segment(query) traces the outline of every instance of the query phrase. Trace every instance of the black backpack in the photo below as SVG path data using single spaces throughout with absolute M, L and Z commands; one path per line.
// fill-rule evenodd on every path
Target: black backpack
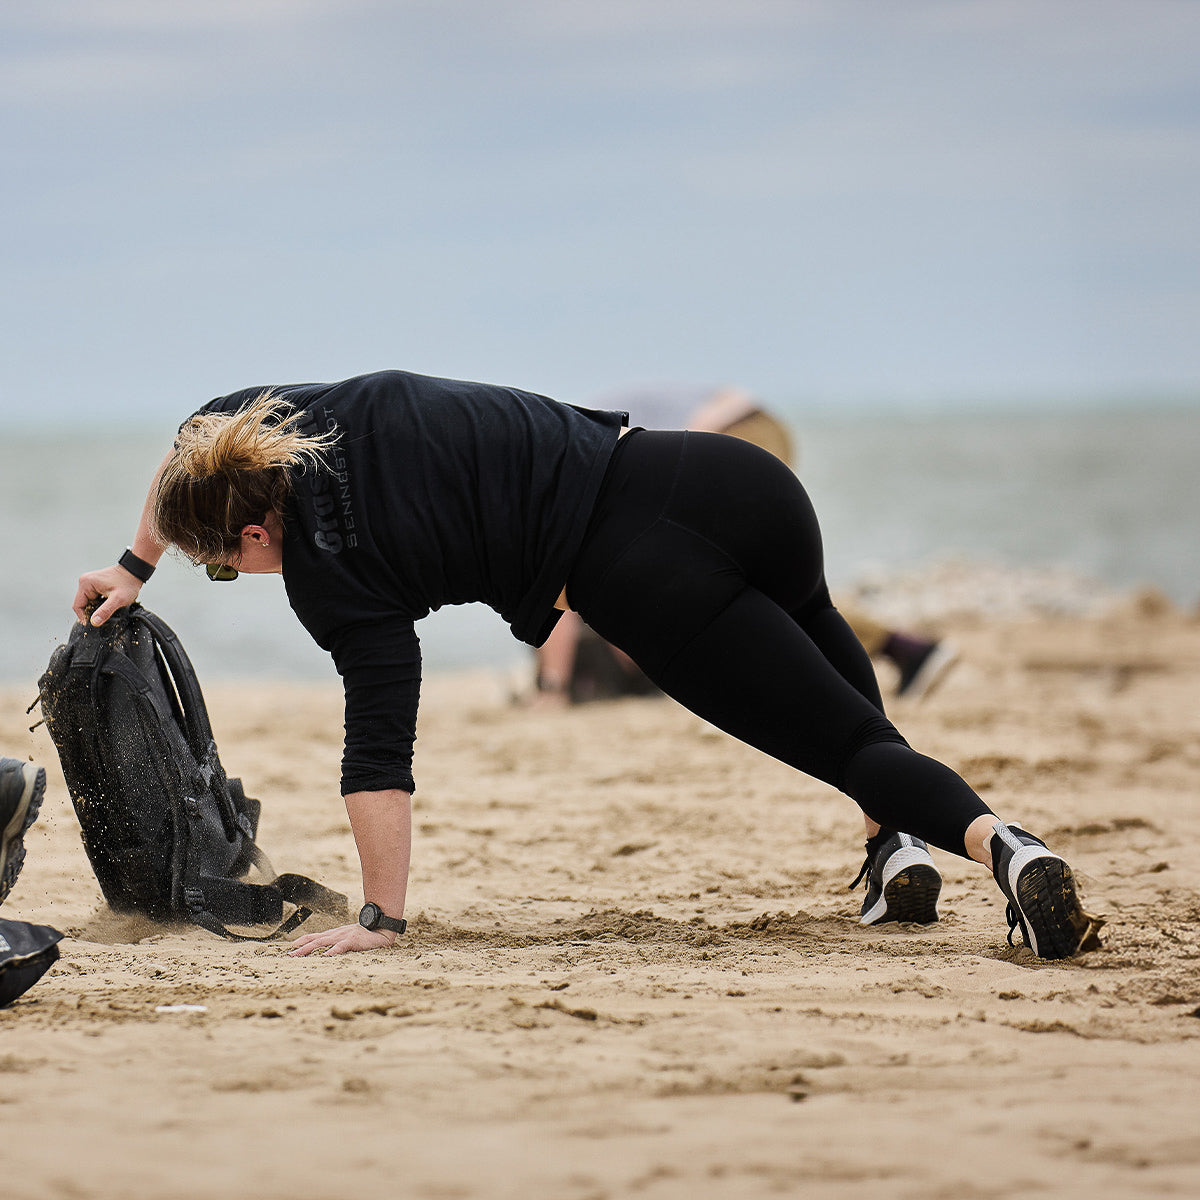
M 107 903 L 116 911 L 140 913 L 163 922 L 187 920 L 220 935 L 241 940 L 266 940 L 294 930 L 316 910 L 342 921 L 349 919 L 346 897 L 298 874 L 277 876 L 255 842 L 261 803 L 245 795 L 241 780 L 227 777 L 219 759 L 204 700 L 190 661 L 174 633 L 163 620 L 137 603 L 114 614 L 101 628 L 77 623 L 66 644 L 57 647 L 39 684 L 42 713 L 56 747 L 81 828 L 84 846 Z M 277 925 L 265 938 L 231 933 L 226 923 L 238 926 Z M 257 868 L 262 884 L 245 881 L 250 869 Z M 285 902 L 298 906 L 283 922 Z

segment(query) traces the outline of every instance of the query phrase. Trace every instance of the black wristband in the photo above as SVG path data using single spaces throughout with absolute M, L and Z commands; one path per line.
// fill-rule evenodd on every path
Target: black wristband
M 118 565 L 125 569 L 142 583 L 148 582 L 155 571 L 155 566 L 142 559 L 133 552 L 131 548 L 127 548 L 118 560 Z

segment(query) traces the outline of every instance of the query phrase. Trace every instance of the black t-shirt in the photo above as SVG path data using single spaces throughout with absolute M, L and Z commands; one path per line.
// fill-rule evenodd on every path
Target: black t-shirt
M 200 411 L 235 411 L 268 391 L 304 412 L 298 427 L 305 433 L 337 431 L 323 468 L 296 469 L 284 523 L 283 579 L 290 604 L 315 641 L 332 655 L 346 690 L 346 737 L 342 771 L 342 793 L 393 788 L 413 791 L 411 767 L 420 684 L 420 649 L 413 622 L 446 604 L 482 601 L 500 613 L 520 640 L 540 646 L 559 617 L 554 607 L 582 538 L 625 413 L 588 411 L 515 389 L 384 371 L 339 382 L 246 389 L 212 401 Z

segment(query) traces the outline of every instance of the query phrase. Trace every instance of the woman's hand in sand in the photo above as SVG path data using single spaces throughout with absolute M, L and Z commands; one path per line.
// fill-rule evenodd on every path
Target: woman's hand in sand
M 138 598 L 142 582 L 118 564 L 100 570 L 87 573 L 79 578 L 73 609 L 80 623 L 89 624 L 96 626 L 103 625 L 114 612 L 133 603 Z M 98 600 L 104 601 L 92 611 Z
M 390 931 L 370 930 L 359 924 L 354 923 L 317 933 L 305 934 L 295 939 L 291 948 L 288 952 L 290 956 L 305 956 L 317 953 L 336 955 L 350 952 L 386 948 L 395 943 L 396 934 Z

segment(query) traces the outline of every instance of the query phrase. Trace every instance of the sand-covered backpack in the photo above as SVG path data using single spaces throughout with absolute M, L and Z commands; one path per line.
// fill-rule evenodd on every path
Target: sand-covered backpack
M 347 898 L 299 874 L 276 875 L 255 841 L 261 804 L 245 794 L 240 778 L 229 778 L 221 765 L 203 697 L 190 660 L 166 622 L 137 603 L 97 627 L 75 625 L 67 643 L 56 648 L 40 684 L 41 708 L 57 751 L 80 824 L 85 848 L 106 900 L 115 911 L 140 913 L 162 922 L 186 920 L 226 937 L 265 941 L 226 928 L 272 925 L 268 938 L 294 930 L 317 910 L 338 920 L 348 920 Z M 284 921 L 287 903 L 297 907 Z

